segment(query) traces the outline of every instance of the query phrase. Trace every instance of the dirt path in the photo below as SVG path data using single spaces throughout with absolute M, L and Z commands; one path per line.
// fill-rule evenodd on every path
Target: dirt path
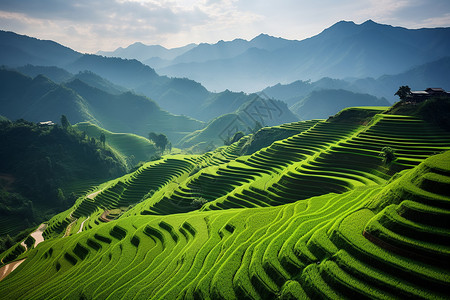
M 89 221 L 90 216 L 87 216 L 89 217 L 85 219 L 81 224 L 80 228 L 77 233 L 77 234 L 81 232 L 83 228 L 84 224 L 88 219 Z
M 101 191 L 97 191 L 93 193 L 92 193 L 86 197 L 92 200 L 103 190 L 99 190 Z
M 71 229 L 78 219 L 73 217 L 72 215 L 73 211 L 69 215 L 71 219 L 75 219 L 67 226 L 65 233 L 63 237 L 65 237 L 69 236 Z M 92 200 L 101 192 L 103 191 L 101 190 L 90 194 L 87 196 L 85 197 Z M 83 221 L 77 233 L 79 233 L 81 232 L 85 221 L 86 221 L 90 218 L 88 217 L 87 219 Z
M 43 233 L 47 227 L 49 225 L 45 224 L 41 224 L 31 235 L 31 237 L 33 237 L 35 241 L 34 247 L 35 247 L 40 243 L 44 241 Z
M 23 260 L 16 261 L 6 265 L 0 268 L 0 281 L 2 280 L 8 275 L 16 269 L 19 265 L 25 261 L 25 259 L 21 259 Z
M 107 217 L 109 213 L 109 211 L 107 210 L 105 210 L 100 217 L 100 219 L 101 221 L 106 223 L 111 221 L 111 220 L 107 218 Z
M 43 233 L 47 227 L 49 225 L 42 223 L 35 231 L 30 234 L 31 237 L 35 240 L 34 247 L 35 247 L 40 243 L 44 241 Z M 21 242 L 21 244 L 27 251 L 28 249 L 28 248 L 25 243 L 26 242 Z

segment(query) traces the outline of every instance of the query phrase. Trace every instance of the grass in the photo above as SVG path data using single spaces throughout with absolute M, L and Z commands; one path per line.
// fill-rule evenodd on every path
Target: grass
M 162 299 L 185 298 L 190 299 L 283 298 L 412 298 L 445 299 L 450 285 L 450 230 L 449 223 L 450 151 L 426 158 L 436 151 L 447 149 L 450 135 L 414 117 L 377 114 L 367 125 L 359 122 L 348 123 L 316 121 L 312 126 L 287 138 L 275 142 L 249 155 L 240 155 L 248 139 L 203 155 L 167 156 L 159 161 L 148 163 L 133 173 L 100 185 L 79 198 L 73 208 L 54 217 L 45 233 L 46 241 L 35 248 L 24 252 L 13 248 L 7 253 L 7 260 L 27 258 L 17 270 L 0 282 L 0 291 L 5 298 L 49 299 L 54 298 L 142 299 L 147 298 Z M 386 145 L 396 149 L 396 159 L 391 166 L 384 165 L 377 153 Z M 209 200 L 201 209 L 189 205 L 197 196 Z M 287 130 L 296 130 L 304 125 L 300 122 L 286 125 Z M 75 222 L 68 237 L 61 237 L 70 222 Z M 104 223 L 100 220 L 105 211 L 109 221 Z M 87 196 L 96 191 L 100 192 L 94 197 Z M 356 109 L 365 119 L 368 115 Z M 404 170 L 393 177 L 395 170 Z
M 106 144 L 112 148 L 126 161 L 129 168 L 131 169 L 140 162 L 144 162 L 149 160 L 156 154 L 157 150 L 153 142 L 144 137 L 129 133 L 113 133 L 89 122 L 81 122 L 73 126 L 81 132 L 85 132 L 88 137 L 99 139 L 102 132 L 106 138 Z

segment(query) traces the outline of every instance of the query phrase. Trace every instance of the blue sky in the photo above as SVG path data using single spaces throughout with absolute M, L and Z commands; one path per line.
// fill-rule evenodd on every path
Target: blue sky
M 169 48 L 200 42 L 214 43 L 220 40 L 231 40 L 235 38 L 251 39 L 261 33 L 266 33 L 274 36 L 300 40 L 317 34 L 340 20 L 353 21 L 358 24 L 370 19 L 380 23 L 411 28 L 436 27 L 450 27 L 450 0 L 272 0 L 266 1 L 252 0 L 93 0 L 0 0 L 0 29 L 40 38 L 53 40 L 81 52 L 94 53 L 100 50 L 113 50 L 139 41 L 145 44 L 159 44 Z

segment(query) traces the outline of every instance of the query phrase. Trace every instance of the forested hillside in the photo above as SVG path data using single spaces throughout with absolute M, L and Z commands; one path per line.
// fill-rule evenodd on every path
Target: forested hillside
M 64 128 L 59 125 L 41 125 L 23 120 L 14 121 L 0 121 L 0 142 L 2 146 L 0 150 L 0 173 L 1 185 L 0 212 L 2 223 L 0 235 L 15 235 L 21 230 L 38 224 L 44 221 L 54 214 L 72 205 L 80 193 L 92 186 L 112 178 L 122 175 L 128 170 L 124 160 L 118 156 L 108 147 L 102 146 L 98 138 L 89 138 L 80 131 L 73 129 L 70 125 Z

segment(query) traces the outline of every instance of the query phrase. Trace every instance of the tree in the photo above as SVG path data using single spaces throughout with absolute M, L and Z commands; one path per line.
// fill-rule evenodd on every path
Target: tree
M 191 206 L 195 209 L 200 209 L 205 204 L 209 202 L 204 198 L 202 197 L 198 197 L 196 198 L 191 202 Z
M 106 139 L 106 137 L 104 133 L 102 132 L 100 135 L 100 141 L 103 146 L 104 147 L 105 147 Z
M 167 145 L 168 145 L 169 141 L 166 135 L 162 134 L 159 134 L 158 137 L 158 143 L 157 145 L 161 150 L 163 154 L 165 150 Z
M 385 148 L 384 146 L 379 154 L 379 156 L 383 157 L 383 162 L 387 165 L 388 165 L 396 159 L 395 153 L 393 149 L 390 147 L 386 146 Z
M 404 101 L 411 92 L 411 90 L 409 86 L 400 86 L 399 90 L 393 95 L 399 96 L 399 98 Z
M 155 132 L 150 132 L 149 135 L 149 140 L 152 140 L 157 148 L 160 149 L 160 150 L 163 154 L 166 148 L 169 143 L 167 136 L 161 133 L 162 134 L 153 133 Z
M 66 116 L 64 115 L 62 115 L 60 120 L 61 122 L 62 127 L 66 130 L 71 127 L 71 125 Z

